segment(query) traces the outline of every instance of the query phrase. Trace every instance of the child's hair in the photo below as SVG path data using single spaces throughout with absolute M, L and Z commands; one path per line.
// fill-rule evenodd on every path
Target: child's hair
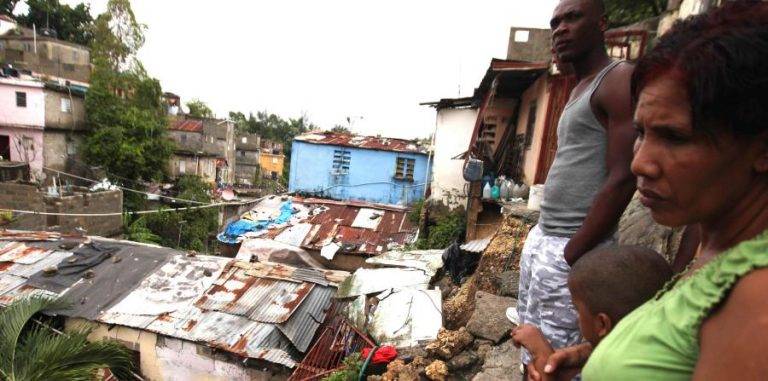
M 672 269 L 665 259 L 655 251 L 637 246 L 606 246 L 594 249 L 581 257 L 572 268 L 569 278 L 569 285 L 572 291 L 576 291 L 580 299 L 593 314 L 604 313 L 615 323 L 654 296 L 672 276 Z

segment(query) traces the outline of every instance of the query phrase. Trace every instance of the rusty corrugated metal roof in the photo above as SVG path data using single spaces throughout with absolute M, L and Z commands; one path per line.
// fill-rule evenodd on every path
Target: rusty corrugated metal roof
M 262 238 L 276 240 L 298 246 L 308 250 L 321 250 L 324 246 L 335 243 L 343 247 L 343 253 L 370 256 L 381 254 L 389 250 L 392 245 L 401 246 L 406 244 L 416 236 L 416 229 L 408 219 L 408 208 L 351 201 L 338 201 L 314 198 L 293 197 L 291 201 L 295 209 L 299 211 L 286 224 L 270 227 L 258 237 Z M 283 201 L 276 199 L 266 199 L 253 207 L 252 211 L 245 215 L 258 219 L 278 214 Z
M 416 141 L 376 136 L 363 136 L 331 132 L 327 131 L 317 131 L 297 136 L 293 140 L 309 143 L 316 144 L 340 146 L 377 150 L 421 154 L 427 154 L 427 149 Z
M 185 119 L 178 119 L 172 121 L 169 126 L 169 130 L 189 132 L 202 133 L 203 131 L 203 122 L 199 120 Z

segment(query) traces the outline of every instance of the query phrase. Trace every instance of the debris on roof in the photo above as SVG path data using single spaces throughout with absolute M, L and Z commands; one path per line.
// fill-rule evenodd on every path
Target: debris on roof
M 388 252 L 379 256 L 367 259 L 366 263 L 382 267 L 403 267 L 417 269 L 423 271 L 432 278 L 443 266 L 443 262 L 442 258 L 443 250 L 413 250 L 411 251 L 394 251 Z
M 345 298 L 378 293 L 390 289 L 417 288 L 426 289 L 430 282 L 431 276 L 423 271 L 409 268 L 389 268 L 369 269 L 361 268 L 343 282 L 338 288 L 337 298 Z
M 314 259 L 302 248 L 273 240 L 258 238 L 246 239 L 242 244 L 235 258 L 240 261 L 249 262 L 274 262 L 296 267 L 307 268 L 324 269 L 323 265 L 318 262 Z
M 370 334 L 381 345 L 391 345 L 398 348 L 411 347 L 430 341 L 435 340 L 442 325 L 442 296 L 440 290 L 430 290 L 408 288 L 397 291 L 385 292 L 377 296 L 378 302 L 368 327 Z
M 411 242 L 415 238 L 416 230 L 408 219 L 408 209 L 398 207 L 350 201 L 345 202 L 313 198 L 281 198 L 276 196 L 264 199 L 243 215 L 242 219 L 230 224 L 218 237 L 220 241 L 231 244 L 254 238 L 269 239 L 305 249 L 319 252 L 329 245 L 335 245 L 339 248 L 333 254 L 339 253 L 369 256 L 378 255 Z
M 295 137 L 293 140 L 314 144 L 341 146 L 384 151 L 389 151 L 422 154 L 427 154 L 427 147 L 426 147 L 415 141 L 393 138 L 389 138 L 377 136 L 363 136 L 325 131 L 315 131 L 301 135 Z
M 57 232 L 35 231 L 28 231 L 8 230 L 0 230 L 0 241 L 55 241 L 61 238 L 61 234 Z

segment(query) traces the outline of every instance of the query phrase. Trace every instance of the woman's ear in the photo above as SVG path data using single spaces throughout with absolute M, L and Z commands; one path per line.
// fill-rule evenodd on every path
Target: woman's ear
M 603 313 L 598 313 L 595 320 L 596 322 L 596 328 L 595 332 L 598 337 L 602 338 L 606 336 L 611 331 L 613 327 L 613 323 L 611 319 L 607 314 Z

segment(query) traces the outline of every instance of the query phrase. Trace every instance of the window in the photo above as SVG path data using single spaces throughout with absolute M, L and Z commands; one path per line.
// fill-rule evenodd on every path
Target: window
M 66 113 L 72 113 L 72 107 L 71 100 L 68 98 L 61 98 L 60 107 L 61 105 L 61 112 Z
M 35 150 L 34 141 L 33 137 L 23 136 L 22 141 L 22 146 L 24 150 L 28 153 Z
M 186 163 L 183 161 L 179 161 L 179 174 L 185 174 L 186 170 L 185 165 Z
M 241 140 L 242 143 L 245 144 L 247 143 L 247 137 L 242 137 Z
M 181 133 L 180 138 L 181 143 L 186 143 L 187 141 L 187 136 L 186 134 L 182 134 Z
M 529 41 L 529 39 L 530 31 L 526 30 L 516 30 L 514 34 L 514 41 L 517 42 L 525 43 Z
M 242 158 L 246 157 L 246 152 L 241 150 L 239 151 L 237 151 L 240 157 L 244 157 Z
M 17 107 L 22 107 L 26 108 L 27 106 L 27 94 L 24 92 L 16 92 L 16 103 Z
M 277 180 L 278 176 L 278 173 L 274 171 L 272 171 L 271 174 L 271 179 L 273 180 Z
M 75 50 L 72 51 L 73 62 L 77 63 L 79 58 L 78 54 L 79 53 Z
M 278 161 L 280 161 L 276 158 L 272 158 L 272 163 L 274 164 L 278 164 Z
M 332 174 L 344 175 L 348 174 L 351 162 L 351 152 L 347 150 L 334 150 L 334 154 L 332 170 Z M 275 163 L 277 159 L 273 159 Z
M 537 109 L 537 102 L 538 101 L 534 100 L 530 102 L 527 123 L 525 141 L 525 147 L 529 149 L 532 145 L 533 140 L 533 136 L 535 129 Z
M 68 140 L 66 143 L 66 151 L 67 155 L 71 157 L 75 155 L 76 153 L 76 145 L 74 141 L 72 140 Z
M 414 177 L 415 159 L 406 158 L 398 157 L 396 161 L 396 166 L 395 179 L 402 180 L 413 181 Z

